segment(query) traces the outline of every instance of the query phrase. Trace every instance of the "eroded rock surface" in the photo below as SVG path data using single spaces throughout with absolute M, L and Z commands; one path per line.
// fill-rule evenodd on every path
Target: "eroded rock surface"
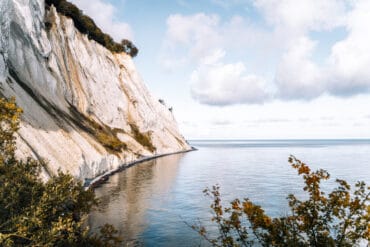
M 103 173 L 143 157 L 186 150 L 190 148 L 179 132 L 175 119 L 169 109 L 150 94 L 136 70 L 131 57 L 125 54 L 113 54 L 105 48 L 76 30 L 72 20 L 57 13 L 54 7 L 46 11 L 44 0 L 0 0 L 0 70 L 1 94 L 6 97 L 15 96 L 19 106 L 24 109 L 18 141 L 18 155 L 22 157 L 31 156 L 48 161 L 43 174 L 46 178 L 50 174 L 56 173 L 58 169 L 69 172 L 80 179 L 93 178 Z

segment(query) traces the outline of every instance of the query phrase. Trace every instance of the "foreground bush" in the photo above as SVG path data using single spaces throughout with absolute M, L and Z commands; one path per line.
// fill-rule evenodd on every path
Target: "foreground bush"
M 40 180 L 39 175 L 44 163 L 30 158 L 25 161 L 18 160 L 15 156 L 16 147 L 15 142 L 15 134 L 19 127 L 21 109 L 16 106 L 14 99 L 8 100 L 0 97 L 0 246 L 117 246 L 121 241 L 117 236 L 117 231 L 111 226 L 107 225 L 102 228 L 100 235 L 92 235 L 88 233 L 88 228 L 84 227 L 84 219 L 97 202 L 93 191 L 84 189 L 81 183 L 69 175 L 61 172 L 51 178 L 45 183 Z
M 213 202 L 211 206 L 214 215 L 212 219 L 218 226 L 218 236 L 214 237 L 201 225 L 192 226 L 201 236 L 214 246 L 252 246 L 257 245 L 268 246 L 354 246 L 365 240 L 370 241 L 370 187 L 366 187 L 365 182 L 358 182 L 352 192 L 349 183 L 343 180 L 336 180 L 338 187 L 328 194 L 319 189 L 321 182 L 330 178 L 329 173 L 324 170 L 312 171 L 306 164 L 292 156 L 288 159 L 292 166 L 304 180 L 303 190 L 308 194 L 308 200 L 301 200 L 293 195 L 288 195 L 289 206 L 291 211 L 289 216 L 277 218 L 272 218 L 265 214 L 263 209 L 248 199 L 241 200 L 237 199 L 231 202 L 229 207 L 222 207 L 219 186 L 214 186 L 210 189 L 206 189 L 204 193 L 212 198 Z

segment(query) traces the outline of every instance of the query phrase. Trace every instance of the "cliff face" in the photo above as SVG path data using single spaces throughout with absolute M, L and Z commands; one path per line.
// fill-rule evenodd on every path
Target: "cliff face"
M 57 13 L 54 7 L 45 12 L 44 0 L 0 0 L 0 70 L 1 94 L 6 97 L 15 96 L 18 104 L 24 110 L 18 141 L 18 156 L 23 157 L 31 156 L 48 161 L 43 174 L 47 176 L 54 173 L 59 169 L 69 172 L 80 179 L 91 178 L 143 157 L 186 150 L 190 148 L 179 132 L 174 117 L 167 107 L 151 96 L 137 72 L 131 58 L 125 54 L 113 54 L 105 48 L 78 32 L 71 20 Z

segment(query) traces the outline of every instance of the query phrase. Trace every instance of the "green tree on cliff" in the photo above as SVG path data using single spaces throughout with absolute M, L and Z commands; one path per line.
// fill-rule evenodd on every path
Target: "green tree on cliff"
M 129 40 L 125 39 L 124 38 L 121 42 L 121 44 L 125 53 L 129 54 L 132 58 L 133 57 L 137 56 L 138 52 L 138 50 L 136 46 Z
M 116 246 L 121 242 L 112 226 L 107 225 L 102 228 L 100 235 L 91 235 L 83 224 L 86 216 L 97 202 L 93 190 L 85 190 L 82 184 L 71 176 L 60 172 L 45 183 L 41 181 L 39 176 L 44 163 L 29 158 L 23 162 L 15 157 L 16 145 L 16 139 L 15 134 L 19 128 L 20 117 L 22 110 L 16 106 L 15 98 L 8 100 L 0 97 L 0 246 Z
M 72 19 L 76 28 L 83 34 L 87 34 L 88 38 L 94 40 L 105 47 L 109 50 L 114 53 L 119 53 L 124 52 L 132 57 L 136 57 L 139 51 L 137 47 L 129 40 L 125 39 L 120 43 L 116 43 L 111 36 L 103 32 L 95 23 L 89 16 L 83 14 L 83 12 L 74 4 L 68 1 L 64 0 L 45 0 L 46 8 L 48 8 L 53 4 L 59 13 L 68 17 Z M 50 28 L 51 23 L 47 22 L 46 25 Z

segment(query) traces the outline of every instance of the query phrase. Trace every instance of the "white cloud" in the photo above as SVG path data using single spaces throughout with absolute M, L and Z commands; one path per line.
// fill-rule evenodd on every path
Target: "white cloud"
M 177 14 L 169 16 L 167 20 L 167 38 L 172 42 L 189 45 L 195 46 L 199 48 L 206 48 L 207 46 L 204 39 L 206 35 L 211 43 L 216 43 L 221 38 L 219 33 L 217 32 L 217 28 L 219 24 L 219 17 L 216 15 L 207 15 L 203 13 L 199 13 L 191 16 L 185 16 Z
M 192 97 L 201 103 L 212 105 L 224 105 L 254 103 L 261 103 L 269 99 L 264 85 L 266 81 L 261 77 L 254 74 L 248 74 L 244 62 L 227 63 L 223 62 L 226 55 L 225 49 L 242 49 L 245 44 L 256 45 L 258 42 L 262 44 L 263 31 L 255 30 L 253 25 L 245 25 L 245 20 L 239 16 L 234 16 L 227 22 L 221 22 L 219 16 L 215 15 L 207 15 L 203 13 L 199 13 L 191 16 L 175 15 L 171 15 L 167 20 L 167 27 L 168 25 L 161 63 L 168 69 L 180 68 L 188 63 L 195 64 L 197 68 L 192 72 L 191 79 L 191 89 Z M 239 39 L 234 39 L 236 34 Z
M 167 21 L 167 33 L 165 38 L 164 47 L 163 63 L 175 67 L 179 65 L 192 64 L 195 69 L 191 76 L 191 90 L 193 98 L 204 104 L 215 105 L 225 105 L 249 103 L 261 103 L 271 99 L 271 88 L 275 89 L 273 98 L 287 100 L 296 99 L 312 99 L 327 94 L 338 96 L 348 96 L 370 92 L 370 33 L 367 26 L 370 21 L 370 1 L 366 0 L 353 1 L 345 0 L 300 0 L 254 0 L 253 4 L 265 20 L 265 24 L 258 24 L 239 16 L 234 16 L 228 21 L 222 21 L 218 15 L 207 15 L 203 13 L 187 16 L 176 14 L 169 17 Z M 320 39 L 320 33 L 334 32 L 340 27 L 348 33 L 346 37 L 329 45 L 330 49 L 326 57 L 320 54 L 320 61 L 315 57 L 321 44 L 329 41 Z M 248 74 L 246 66 L 263 57 L 267 64 L 273 61 L 272 78 L 265 78 L 259 76 L 248 66 Z M 239 51 L 252 53 L 250 57 L 234 59 L 238 62 L 230 62 L 230 57 Z M 319 32 L 319 36 L 312 37 L 312 32 Z
M 200 60 L 200 63 L 204 65 L 211 65 L 218 64 L 221 59 L 226 55 L 226 52 L 223 50 L 220 49 L 213 51 L 213 53 L 208 56 L 204 57 Z
M 321 30 L 330 29 L 344 24 L 345 20 L 346 0 L 298 0 L 254 0 L 254 4 L 262 13 L 268 23 L 277 28 L 282 28 L 302 32 L 309 30 Z
M 208 59 L 204 59 L 205 63 L 200 65 L 198 69 L 193 72 L 191 76 L 192 90 L 192 97 L 203 104 L 223 106 L 226 105 L 250 103 L 263 103 L 268 97 L 266 90 L 264 79 L 256 75 L 246 73 L 246 66 L 241 62 L 230 64 L 224 64 L 220 61 L 225 53 L 223 52 L 217 51 Z
M 370 24 L 370 1 L 366 0 L 361 0 L 356 2 L 353 11 L 349 12 L 347 25 L 348 33 L 347 37 L 343 40 L 336 43 L 332 48 L 331 54 L 329 58 L 328 65 L 330 72 L 329 85 L 329 89 L 333 94 L 344 95 L 349 95 L 364 92 L 368 92 L 370 88 L 370 33 L 368 27 L 369 22 Z
M 170 15 L 167 20 L 167 30 L 162 49 L 161 56 L 161 63 L 167 69 L 181 68 L 185 64 L 197 64 L 207 57 L 211 56 L 215 50 L 223 49 L 232 50 L 244 49 L 246 46 L 266 48 L 272 46 L 273 42 L 264 30 L 259 29 L 254 25 L 243 18 L 239 16 L 234 16 L 228 21 L 222 22 L 218 15 L 208 15 L 201 12 L 196 14 L 187 16 L 179 14 Z
M 131 28 L 129 24 L 116 20 L 118 19 L 117 8 L 111 4 L 103 0 L 69 0 L 73 3 L 76 4 L 79 8 L 83 10 L 84 13 L 91 17 L 98 26 L 105 32 L 111 35 L 115 41 L 119 41 L 122 39 L 133 39 L 133 33 Z
M 321 96 L 322 94 L 326 93 L 338 96 L 349 96 L 361 93 L 366 93 L 370 91 L 370 34 L 367 29 L 367 25 L 370 21 L 370 1 L 357 1 L 352 11 L 347 14 L 347 19 L 346 26 L 348 33 L 344 39 L 335 43 L 332 47 L 329 55 L 323 65 L 319 66 L 312 59 L 312 54 L 317 43 L 311 40 L 307 35 L 295 40 L 288 50 L 283 56 L 277 67 L 275 81 L 279 90 L 279 95 L 289 99 L 296 98 L 304 98 L 309 99 Z
M 278 89 L 278 96 L 287 99 L 307 99 L 314 98 L 321 94 L 325 91 L 325 87 L 322 73 L 318 66 L 314 63 L 311 60 L 312 51 L 314 50 L 316 43 L 305 37 L 301 37 L 294 43 L 286 53 L 282 56 L 281 60 L 276 69 L 275 82 Z
M 218 30 L 219 22 L 219 17 L 216 15 L 207 15 L 203 13 L 199 13 L 191 16 L 185 16 L 177 14 L 169 16 L 167 20 L 167 31 L 161 59 L 164 66 L 169 69 L 178 67 L 189 61 L 197 62 L 204 57 L 208 56 L 210 51 L 214 50 L 221 43 L 222 35 Z M 178 58 L 179 50 L 182 50 L 181 57 Z
M 211 121 L 210 120 L 210 124 L 218 126 L 223 126 L 235 124 L 232 121 L 223 119 L 215 119 Z

